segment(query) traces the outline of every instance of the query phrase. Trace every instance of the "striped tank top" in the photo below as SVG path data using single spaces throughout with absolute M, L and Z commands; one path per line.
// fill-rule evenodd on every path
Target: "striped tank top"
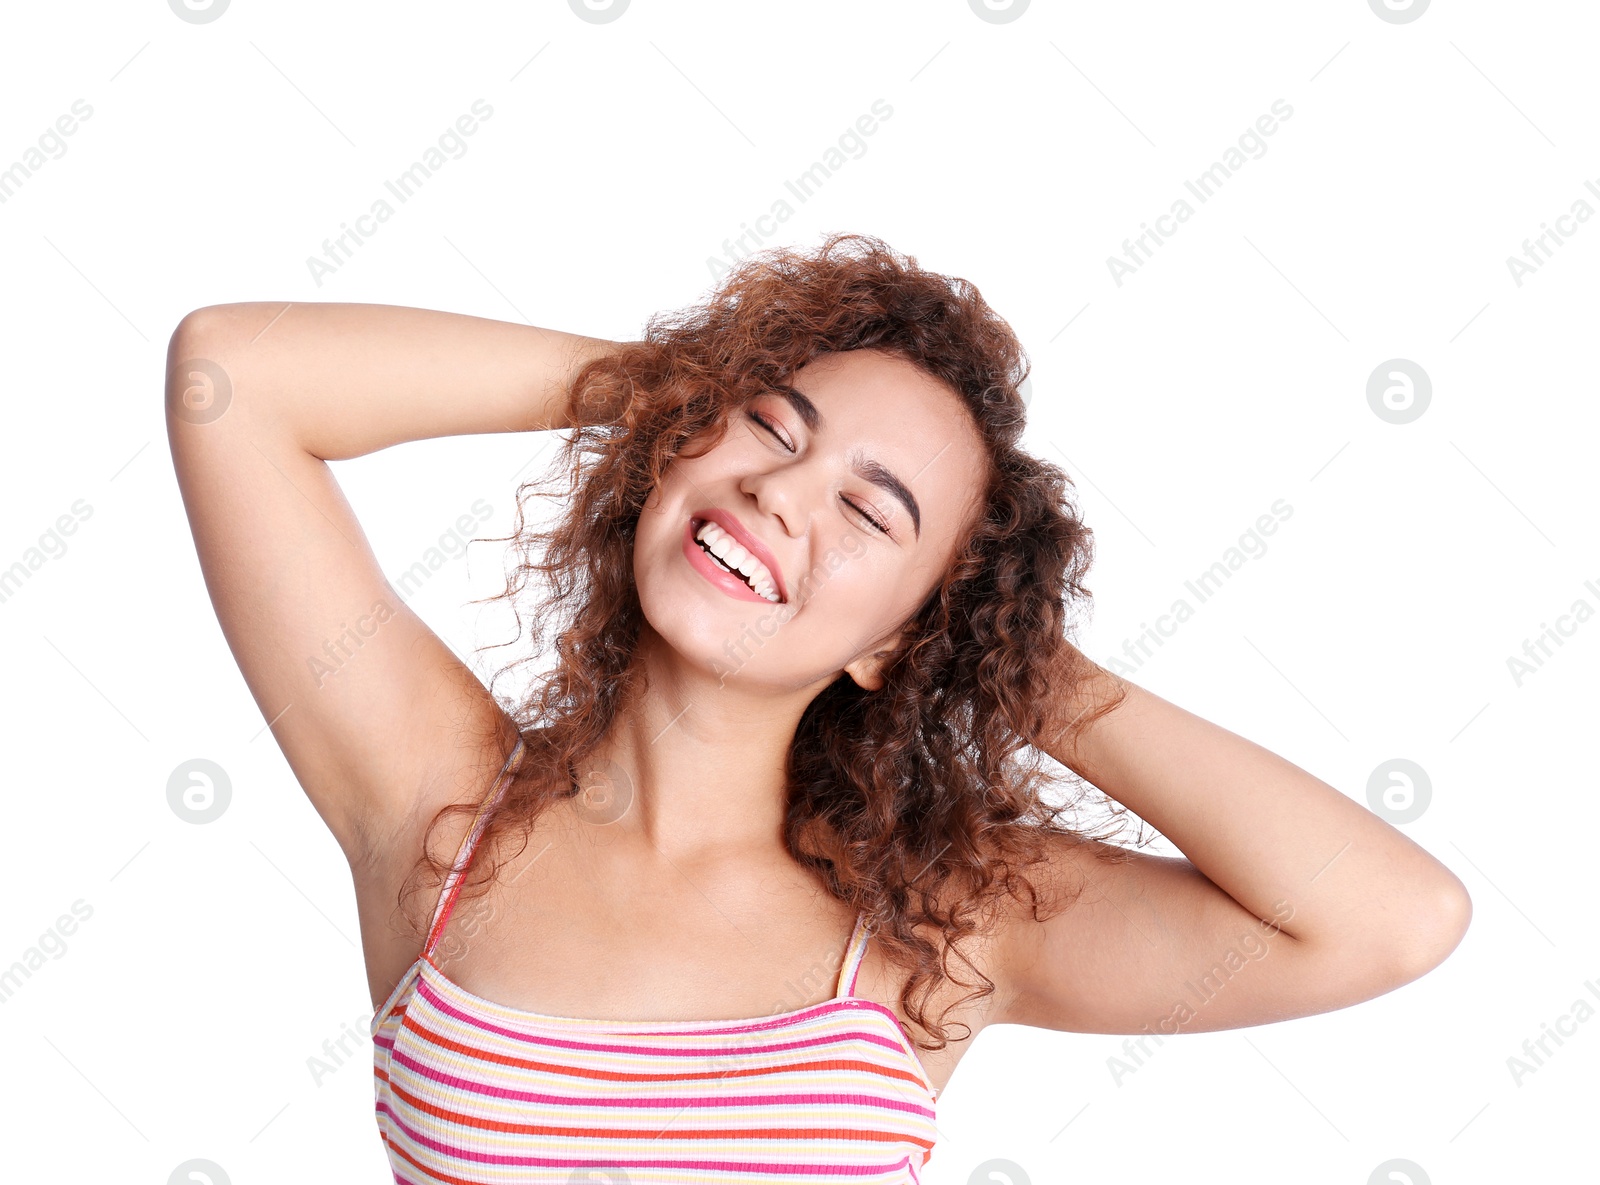
M 444 883 L 423 950 L 373 1017 L 374 1089 L 379 1130 L 398 1185 L 704 1185 L 807 1185 L 848 1182 L 858 1185 L 915 1185 L 934 1148 L 937 1093 L 890 1008 L 852 994 L 870 933 L 858 915 L 831 1000 L 762 1018 L 700 1021 L 608 1021 L 551 1016 L 496 1004 L 458 987 L 440 971 L 433 956 L 485 823 L 525 747 L 520 739 L 463 841 Z

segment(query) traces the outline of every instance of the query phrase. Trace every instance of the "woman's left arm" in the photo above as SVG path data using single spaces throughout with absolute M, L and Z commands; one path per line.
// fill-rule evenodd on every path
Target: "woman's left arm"
M 1107 671 L 1064 640 L 1054 659 L 1062 676 L 1052 685 L 1078 689 L 1050 707 L 1034 745 L 1133 811 L 1179 848 L 1186 859 L 1134 853 L 1112 863 L 1094 857 L 1095 841 L 1063 839 L 1054 844 L 1049 870 L 1083 891 L 1066 910 L 1039 923 L 1023 912 L 1001 931 L 992 970 L 1000 990 L 992 1023 L 1018 1023 L 1071 1031 L 1175 1033 L 1252 1025 L 1341 1008 L 1394 989 L 1439 965 L 1460 942 L 1470 921 L 1472 902 L 1452 871 L 1375 814 L 1290 762 Z M 1074 722 L 1120 689 L 1124 700 L 1071 739 Z

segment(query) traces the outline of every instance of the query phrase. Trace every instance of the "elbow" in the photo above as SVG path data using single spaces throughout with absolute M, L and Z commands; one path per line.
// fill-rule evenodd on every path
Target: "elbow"
M 247 311 L 256 307 L 248 304 L 224 303 L 197 307 L 184 315 L 176 325 L 169 339 L 168 352 L 169 374 L 172 364 L 199 354 L 203 355 L 208 343 L 221 341 L 240 340 L 239 334 L 245 331 Z M 252 332 L 260 332 L 257 325 Z
M 163 388 L 163 398 L 167 413 L 168 435 L 171 440 L 176 424 L 206 425 L 220 418 L 232 401 L 232 380 L 214 356 L 225 314 L 220 311 L 228 306 L 212 305 L 192 310 L 180 320 L 169 338 Z
M 1471 898 L 1464 884 L 1449 869 L 1443 869 L 1441 877 L 1441 883 L 1435 897 L 1434 916 L 1436 930 L 1444 947 L 1441 959 L 1455 949 L 1463 939 L 1470 925 L 1473 911 Z
M 1441 896 L 1439 912 L 1443 945 L 1440 961 L 1454 951 L 1464 938 L 1471 922 L 1473 910 L 1471 898 L 1462 882 L 1452 874 L 1448 875 L 1446 886 Z
M 199 343 L 207 338 L 216 319 L 215 310 L 221 306 L 205 306 L 190 311 L 181 318 L 169 337 L 166 361 L 166 383 L 167 397 L 170 404 L 174 388 L 182 377 L 177 371 L 179 365 L 192 359 L 203 351 Z
M 1449 870 L 1443 870 L 1441 885 L 1424 904 L 1418 905 L 1414 923 L 1408 930 L 1405 943 L 1396 960 L 1398 977 L 1403 983 L 1418 979 L 1443 963 L 1463 941 L 1472 919 L 1472 901 L 1464 885 Z
M 229 305 L 208 305 L 191 310 L 180 319 L 169 338 L 167 360 L 170 377 L 173 365 L 204 351 L 202 343 L 215 340 L 231 319 L 228 311 Z

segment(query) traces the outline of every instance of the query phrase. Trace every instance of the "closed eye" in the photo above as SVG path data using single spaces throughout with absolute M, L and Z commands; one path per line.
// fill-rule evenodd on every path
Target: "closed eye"
M 785 449 L 791 453 L 795 451 L 792 445 L 778 433 L 766 419 L 753 411 L 749 411 L 747 415 L 749 419 L 755 422 L 781 443 Z
M 891 534 L 889 528 L 877 516 L 861 505 L 841 495 L 841 500 L 862 516 L 873 529 L 886 536 Z M 793 453 L 795 449 L 765 418 L 752 410 L 746 413 L 749 419 L 757 424 L 781 444 L 787 452 Z

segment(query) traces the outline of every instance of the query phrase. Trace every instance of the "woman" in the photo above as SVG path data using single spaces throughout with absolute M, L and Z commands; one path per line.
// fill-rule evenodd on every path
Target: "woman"
M 999 1023 L 1163 1038 L 1337 1010 L 1415 980 L 1454 950 L 1471 917 L 1468 895 L 1447 868 L 1359 804 L 1285 760 L 1096 666 L 1067 639 L 1070 611 L 1087 603 L 1091 536 L 1067 502 L 1065 474 L 1019 450 L 1026 360 L 1016 338 L 969 283 L 928 272 L 873 238 L 833 235 L 814 254 L 775 251 L 744 261 L 703 307 L 652 319 L 641 342 L 617 343 L 453 314 L 384 306 L 237 304 L 198 309 L 179 324 L 170 347 L 168 435 L 200 559 L 226 637 L 297 778 L 346 853 L 355 881 L 372 1000 L 378 1123 L 398 1181 L 915 1182 L 935 1145 L 935 1100 L 978 1031 Z M 428 436 L 563 428 L 566 499 L 546 533 L 517 532 L 522 555 L 505 596 L 539 579 L 526 662 L 549 640 L 557 660 L 535 692 L 502 703 L 407 608 L 381 572 L 325 463 Z M 1062 821 L 1075 802 L 1051 794 L 1041 752 L 1155 828 L 1188 858 L 1157 858 L 1109 843 Z

